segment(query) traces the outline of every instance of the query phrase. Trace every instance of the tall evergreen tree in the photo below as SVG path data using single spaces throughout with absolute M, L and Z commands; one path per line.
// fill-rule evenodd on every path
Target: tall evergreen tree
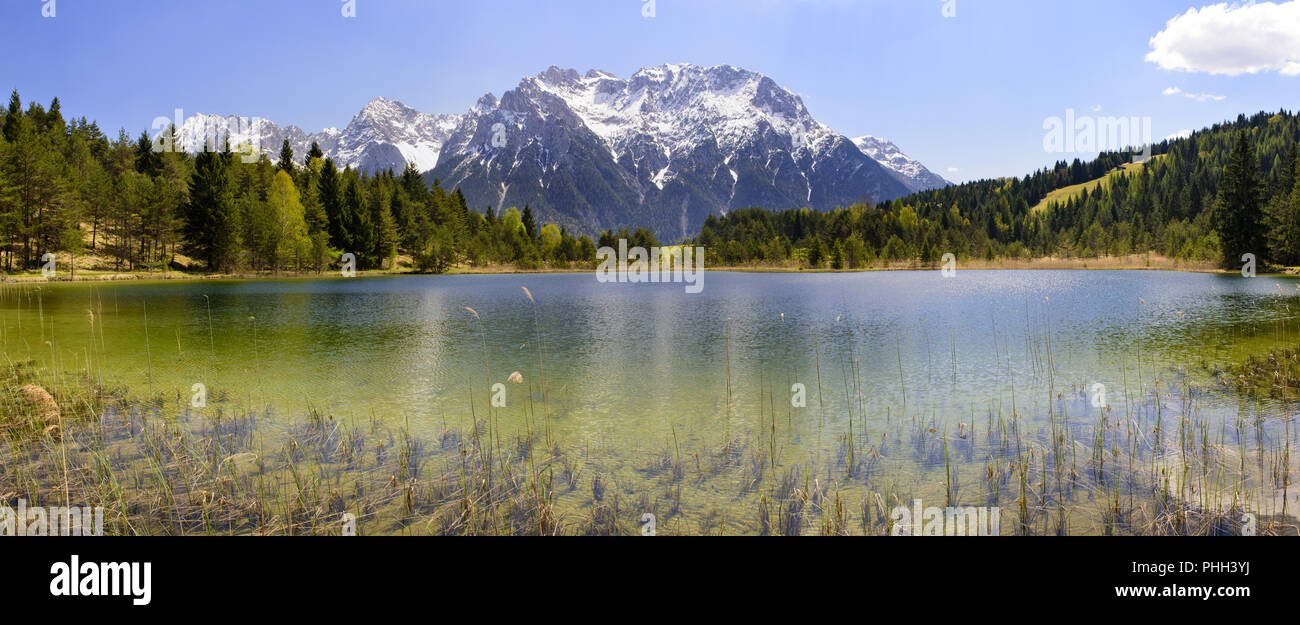
M 305 158 L 304 163 L 305 166 L 309 166 L 314 159 L 320 158 L 324 158 L 324 154 L 316 141 L 313 141 Z
M 6 141 L 12 143 L 17 140 L 19 123 L 22 117 L 21 100 L 18 92 L 15 88 L 12 92 L 4 120 L 3 129 L 3 136 Z
M 197 155 L 189 187 L 190 198 L 185 209 L 185 225 L 184 229 L 189 255 L 202 260 L 211 272 L 232 268 L 236 257 L 238 224 L 233 183 L 228 167 L 233 159 L 229 154 L 204 151 Z
M 1265 252 L 1257 154 L 1247 131 L 1243 129 L 1238 131 L 1235 143 L 1221 179 L 1217 199 L 1213 213 L 1213 222 L 1220 236 L 1225 266 L 1236 266 L 1244 254 L 1251 253 L 1261 257 Z
M 370 196 L 368 201 L 370 226 L 373 232 L 371 239 L 373 246 L 370 252 L 375 268 L 382 268 L 384 261 L 396 257 L 397 245 L 397 230 L 395 221 L 390 209 L 393 195 L 390 178 L 382 177 L 372 183 Z
M 367 269 L 375 267 L 375 258 L 373 253 L 376 247 L 375 234 L 359 176 L 348 168 L 342 175 L 344 188 L 341 204 L 341 217 L 347 237 L 336 246 L 341 250 L 355 254 L 361 267 Z
M 807 257 L 809 265 L 812 269 L 822 269 L 825 261 L 825 249 L 820 237 L 814 236 L 808 249 Z
M 54 133 L 57 137 L 63 135 L 66 131 L 66 123 L 62 115 L 60 101 L 58 97 L 54 97 L 51 103 L 45 119 L 45 131 Z
M 320 170 L 319 189 L 319 200 L 325 213 L 330 245 L 337 249 L 347 251 L 351 246 L 351 241 L 343 213 L 342 192 L 339 174 L 331 158 L 326 158 Z
M 526 203 L 525 207 L 522 214 L 522 220 L 527 237 L 531 240 L 536 240 L 538 231 L 536 221 L 531 210 L 530 206 Z
M 293 150 L 287 138 L 283 140 L 280 152 L 280 159 L 277 167 L 291 176 L 295 174 L 295 166 L 293 161 L 294 155 Z
M 136 142 L 134 167 L 136 171 L 150 178 L 154 178 L 161 173 L 163 166 L 161 154 L 154 149 L 154 142 L 149 136 L 147 132 L 142 132 Z
M 15 140 L 9 144 L 4 164 L 11 186 L 9 202 L 14 206 L 16 227 L 11 236 L 17 242 L 22 242 L 22 267 L 32 267 L 43 253 L 59 250 L 61 243 L 67 206 L 73 201 L 69 189 L 63 152 L 49 136 L 39 133 L 35 124 L 25 115 L 17 119 L 15 127 Z

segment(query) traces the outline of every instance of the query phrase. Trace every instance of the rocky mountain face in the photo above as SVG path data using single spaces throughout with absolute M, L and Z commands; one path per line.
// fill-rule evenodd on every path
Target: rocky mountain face
M 647 226 L 668 242 L 695 235 L 707 216 L 752 206 L 774 209 L 806 207 L 827 210 L 861 201 L 882 201 L 948 183 L 886 141 L 867 136 L 852 141 L 811 117 L 800 98 L 761 74 L 724 65 L 710 68 L 678 63 L 643 69 L 626 79 L 596 69 L 583 74 L 553 67 L 498 97 L 486 94 L 465 115 L 430 115 L 381 97 L 372 101 L 341 131 L 333 128 L 309 135 L 296 126 L 281 127 L 266 120 L 199 115 L 187 119 L 180 130 L 181 149 L 196 152 L 211 138 L 229 135 L 233 144 L 251 140 L 275 161 L 286 137 L 300 160 L 314 140 L 338 165 L 372 171 L 415 165 L 447 189 L 460 188 L 474 210 L 531 205 L 539 221 L 557 223 L 575 232 L 594 234 L 602 229 Z
M 186 119 L 178 131 L 180 149 L 193 153 L 210 143 L 220 149 L 228 135 L 233 146 L 248 142 L 257 147 L 274 161 L 278 159 L 283 140 L 288 139 L 299 163 L 315 141 L 324 153 L 335 160 L 340 169 L 347 166 L 372 172 L 391 168 L 399 172 L 412 162 L 422 171 L 428 171 L 436 166 L 443 143 L 460 122 L 461 115 L 435 115 L 417 111 L 398 102 L 381 97 L 371 101 L 356 115 L 343 131 L 331 127 L 310 135 L 297 126 L 282 127 L 266 119 L 197 114 Z
M 807 206 L 825 210 L 859 201 L 882 201 L 910 193 L 910 188 L 846 138 L 813 119 L 800 99 L 764 75 L 727 66 L 666 65 L 642 70 L 626 80 L 595 69 L 584 75 L 554 67 L 496 98 L 487 95 L 466 115 L 445 146 L 437 167 L 427 175 L 449 188 L 460 187 L 476 208 L 530 204 L 542 221 L 553 221 L 583 231 L 627 225 L 651 227 L 665 239 L 674 240 L 695 234 L 708 215 L 751 206 L 779 209 Z
M 948 186 L 949 182 L 931 171 L 919 162 L 907 156 L 893 143 L 877 137 L 867 135 L 853 139 L 854 144 L 865 154 L 880 163 L 913 192 Z

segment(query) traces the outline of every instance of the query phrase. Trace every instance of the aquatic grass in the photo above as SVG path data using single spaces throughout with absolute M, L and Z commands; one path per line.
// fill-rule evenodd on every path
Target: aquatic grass
M 1260 533 L 1294 532 L 1286 501 L 1292 467 L 1290 422 L 1262 418 L 1262 407 L 1248 405 L 1223 423 L 1204 410 L 1204 391 L 1164 370 L 1152 380 L 1146 354 L 1138 356 L 1138 384 L 1130 391 L 1127 364 L 1122 365 L 1125 406 L 1093 413 L 1080 409 L 1080 384 L 1048 382 L 1045 394 L 1019 390 L 1013 366 L 1035 367 L 1014 342 L 997 339 L 999 369 L 1011 399 L 991 398 L 982 431 L 913 399 L 910 411 L 883 405 L 884 421 L 868 419 L 864 391 L 883 384 L 863 376 L 864 334 L 830 325 L 831 334 L 846 334 L 840 350 L 844 402 L 824 401 L 818 338 L 811 345 L 819 389 L 818 448 L 809 458 L 786 451 L 799 434 L 799 415 L 787 411 L 786 432 L 778 432 L 775 387 L 782 367 L 796 380 L 789 341 L 760 353 L 758 389 L 732 392 L 730 323 L 723 327 L 728 378 L 719 417 L 728 419 L 724 445 L 667 417 L 671 444 L 658 471 L 592 440 L 560 441 L 552 427 L 542 327 L 536 301 L 532 299 L 538 355 L 536 376 L 528 370 L 528 401 L 519 406 L 522 429 L 505 433 L 490 408 L 484 437 L 476 396 L 468 394 L 470 423 L 420 437 L 407 422 L 391 429 L 371 413 L 368 424 L 351 425 L 309 404 L 300 416 L 257 409 L 194 411 L 173 394 L 110 389 L 97 382 L 104 360 L 80 345 L 65 362 L 58 337 L 48 337 L 57 356 L 46 366 L 13 363 L 4 374 L 3 415 L 17 414 L 16 381 L 41 383 L 63 410 L 64 427 L 45 435 L 5 418 L 0 427 L 0 497 L 44 501 L 105 502 L 109 533 L 164 534 L 338 534 L 343 512 L 355 514 L 364 533 L 439 534 L 635 534 L 639 516 L 649 510 L 661 518 L 660 533 L 889 534 L 891 508 L 916 497 L 954 505 L 1013 505 L 1021 509 L 1014 533 L 1210 534 L 1240 532 L 1243 512 L 1260 513 Z M 1052 332 L 1034 329 L 1028 350 L 1050 363 Z M 822 462 L 820 429 L 833 424 L 848 426 Z M 758 422 L 729 423 L 735 398 L 741 410 L 759 407 Z M 486 375 L 491 376 L 483 319 L 478 319 Z

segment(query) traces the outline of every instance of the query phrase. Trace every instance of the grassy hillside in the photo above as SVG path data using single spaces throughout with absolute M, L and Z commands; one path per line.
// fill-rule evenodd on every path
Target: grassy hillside
M 1067 186 L 1051 191 L 1040 201 L 1031 208 L 1031 213 L 1039 213 L 1054 204 L 1063 204 L 1072 199 L 1079 199 L 1085 192 L 1092 193 L 1100 188 L 1109 189 L 1115 178 L 1142 173 L 1148 162 L 1156 161 L 1165 155 L 1157 155 L 1148 161 L 1140 163 L 1126 163 L 1112 170 L 1103 176 L 1086 182 Z

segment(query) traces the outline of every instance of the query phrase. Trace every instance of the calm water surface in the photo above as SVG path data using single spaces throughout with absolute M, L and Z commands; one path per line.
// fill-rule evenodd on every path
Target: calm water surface
M 537 324 L 541 327 L 551 415 L 559 440 L 630 464 L 661 451 L 675 434 L 682 445 L 717 445 L 725 435 L 758 438 L 771 435 L 760 414 L 776 415 L 776 441 L 788 462 L 804 462 L 836 448 L 836 440 L 850 425 L 869 442 L 900 423 L 933 423 L 946 431 L 1010 411 L 1011 401 L 1030 423 L 1047 423 L 1050 393 L 1059 393 L 1069 417 L 1085 425 L 1098 419 L 1085 391 L 1102 383 L 1109 404 L 1118 409 L 1157 389 L 1156 401 L 1174 404 L 1180 379 L 1204 379 L 1206 370 L 1296 339 L 1297 282 L 1293 279 L 1134 271 L 963 271 L 948 280 L 935 271 L 813 275 L 708 273 L 703 294 L 686 294 L 681 284 L 601 285 L 592 275 L 446 276 L 271 281 L 57 284 L 9 290 L 0 309 L 3 351 L 12 360 L 32 360 L 83 381 L 87 364 L 106 383 L 186 405 L 196 382 L 208 388 L 209 411 L 270 410 L 269 428 L 316 409 L 346 421 L 378 420 L 408 426 L 418 435 L 471 424 L 471 401 L 482 419 L 492 387 L 519 371 L 525 384 L 506 384 L 506 407 L 500 413 L 502 431 L 519 430 L 530 402 L 542 413 Z M 1223 393 L 1202 398 L 1202 409 L 1233 419 L 1240 403 Z M 791 407 L 791 386 L 804 387 L 807 407 Z M 1278 417 L 1281 407 L 1267 404 L 1250 409 Z M 536 298 L 536 311 L 522 289 L 525 285 Z

